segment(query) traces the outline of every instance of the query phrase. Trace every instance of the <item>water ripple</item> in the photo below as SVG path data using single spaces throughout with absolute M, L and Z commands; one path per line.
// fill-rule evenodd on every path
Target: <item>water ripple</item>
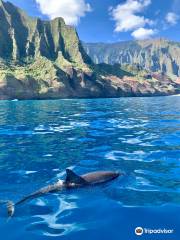
M 41 198 L 17 207 L 14 218 L 9 223 L 5 223 L 6 215 L 2 205 L 0 220 L 0 231 L 4 239 L 11 240 L 13 235 L 17 239 L 47 240 L 53 238 L 67 240 L 78 239 L 95 239 L 100 236 L 104 239 L 133 239 L 134 235 L 127 235 L 138 222 L 148 226 L 153 222 L 154 226 L 158 226 L 159 222 L 168 221 L 169 227 L 174 221 L 178 226 L 178 207 L 180 203 L 180 176 L 179 171 L 180 163 L 179 159 L 180 151 L 180 97 L 162 97 L 157 98 L 145 98 L 68 100 L 46 101 L 0 101 L 0 199 L 8 199 L 16 201 L 42 187 L 65 177 L 65 169 L 70 167 L 80 175 L 90 171 L 105 170 L 113 170 L 125 173 L 126 174 L 110 183 L 92 188 L 86 188 Z M 131 221 L 131 227 L 129 223 L 129 217 Z

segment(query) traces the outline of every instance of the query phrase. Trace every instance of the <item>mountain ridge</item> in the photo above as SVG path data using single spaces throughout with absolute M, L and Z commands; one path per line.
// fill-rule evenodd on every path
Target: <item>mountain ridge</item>
M 84 59 L 80 59 L 84 57 L 80 55 L 82 51 L 75 53 L 70 48 L 72 44 L 77 48 L 82 47 L 78 45 L 79 43 L 78 36 L 76 31 L 73 27 L 65 25 L 63 18 L 56 18 L 51 21 L 43 20 L 39 18 L 32 18 L 25 14 L 25 12 L 20 9 L 16 7 L 11 3 L 1 1 L 0 16 L 1 22 L 0 35 L 1 37 L 6 36 L 4 44 L 3 45 L 1 39 L 0 57 L 9 59 L 18 60 L 29 60 L 25 58 L 35 58 L 41 55 L 49 59 L 55 60 L 58 56 L 58 52 L 61 51 L 63 56 L 67 59 L 67 55 L 71 61 L 86 60 Z M 69 40 L 74 43 L 69 44 L 68 36 L 74 36 Z M 86 55 L 85 52 L 82 54 Z M 63 47 L 66 46 L 66 49 Z
M 0 99 L 46 99 L 69 98 L 90 98 L 109 97 L 166 95 L 178 93 L 180 83 L 178 79 L 172 79 L 166 75 L 158 74 L 154 74 L 143 69 L 138 69 L 137 66 L 120 66 L 120 64 L 94 64 L 84 49 L 77 32 L 73 27 L 66 25 L 62 18 L 56 18 L 52 20 L 42 20 L 38 18 L 29 17 L 24 11 L 15 6 L 11 3 L 0 0 Z
M 99 63 L 113 64 L 117 63 L 122 64 L 138 65 L 143 68 L 149 71 L 155 72 L 157 71 L 162 72 L 170 76 L 180 76 L 180 43 L 167 39 L 162 38 L 154 39 L 136 41 L 126 41 L 114 43 L 82 43 L 87 53 L 97 65 Z

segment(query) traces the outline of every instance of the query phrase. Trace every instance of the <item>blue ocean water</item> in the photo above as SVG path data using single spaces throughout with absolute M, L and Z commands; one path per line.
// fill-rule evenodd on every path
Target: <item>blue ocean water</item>
M 74 240 L 126 240 L 143 239 L 156 240 L 160 239 L 167 240 L 180 240 L 180 123 L 180 96 L 174 96 L 170 97 L 136 98 L 77 100 L 31 101 L 0 101 L 0 199 L 17 201 L 26 195 L 42 187 L 65 177 L 65 168 L 70 167 L 79 174 L 99 170 L 117 170 L 127 173 L 123 177 L 104 185 L 93 188 L 75 190 L 46 196 L 28 202 L 16 208 L 14 218 L 7 220 L 5 206 L 0 205 L 0 240 L 45 240 L 51 239 Z M 148 234 L 140 237 L 135 235 L 134 230 L 138 226 L 151 229 L 174 229 L 174 234 Z

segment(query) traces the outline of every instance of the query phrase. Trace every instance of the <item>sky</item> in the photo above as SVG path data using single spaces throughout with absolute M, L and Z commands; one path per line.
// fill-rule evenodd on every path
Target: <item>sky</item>
M 131 40 L 140 40 L 154 38 L 167 38 L 176 41 L 180 41 L 180 0 L 9 0 L 9 1 L 25 10 L 29 15 L 47 19 L 52 19 L 56 17 L 63 17 L 66 23 L 67 24 L 76 27 L 78 33 L 81 40 L 87 42 L 104 42 L 108 43 Z

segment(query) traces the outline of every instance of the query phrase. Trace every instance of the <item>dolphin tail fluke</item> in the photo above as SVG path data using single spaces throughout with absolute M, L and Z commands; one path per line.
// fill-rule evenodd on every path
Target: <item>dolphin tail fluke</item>
M 0 204 L 5 204 L 7 208 L 7 211 L 8 217 L 12 217 L 14 214 L 15 209 L 15 205 L 12 201 L 6 200 L 8 201 L 0 201 Z
M 8 217 L 12 217 L 14 214 L 15 209 L 15 205 L 12 201 L 8 201 L 6 204 L 7 208 Z

